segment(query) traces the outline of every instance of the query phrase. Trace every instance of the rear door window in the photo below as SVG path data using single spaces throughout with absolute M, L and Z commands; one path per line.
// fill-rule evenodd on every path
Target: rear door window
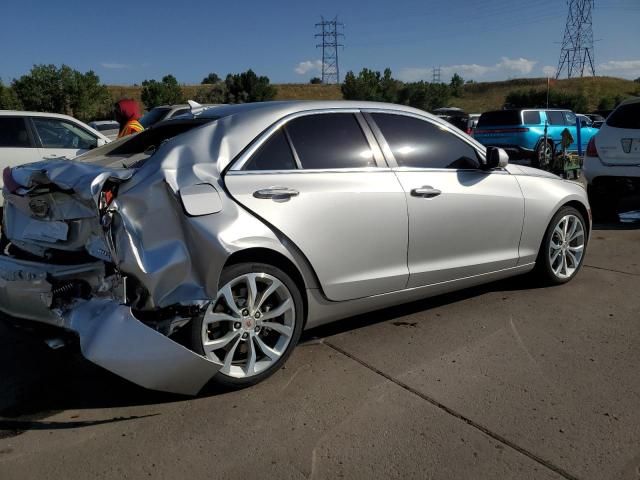
M 523 121 L 525 125 L 537 125 L 541 124 L 540 112 L 536 111 L 524 111 L 523 114 Z
M 294 148 L 304 169 L 334 169 L 374 167 L 376 166 L 372 150 L 354 114 L 350 113 L 328 113 L 303 116 L 293 120 L 286 125 L 286 129 L 290 136 Z
M 632 103 L 620 106 L 613 112 L 609 116 L 606 121 L 607 125 L 615 128 L 630 129 L 640 129 L 640 103 Z
M 480 166 L 475 149 L 455 135 L 442 128 L 424 120 L 408 116 L 392 114 L 372 113 L 372 117 L 375 121 L 388 144 L 397 162 L 400 167 L 462 169 L 476 169 Z
M 295 160 L 288 141 L 283 130 L 284 129 L 280 129 L 269 138 L 252 157 L 244 167 L 244 170 L 289 170 L 297 168 Z
M 16 117 L 0 117 L 0 147 L 32 147 L 24 118 Z
M 551 125 L 565 125 L 565 121 L 564 117 L 563 112 L 559 111 L 548 111 L 546 112 L 548 123 Z

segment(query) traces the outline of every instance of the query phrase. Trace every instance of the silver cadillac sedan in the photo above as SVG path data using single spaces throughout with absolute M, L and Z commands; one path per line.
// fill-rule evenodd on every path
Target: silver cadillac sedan
M 509 164 L 504 150 L 486 148 L 449 124 L 420 110 L 389 103 L 339 102 L 272 102 L 203 108 L 193 103 L 190 113 L 88 153 L 80 161 L 54 160 L 5 169 L 3 193 L 5 200 L 0 261 L 0 309 L 14 326 L 45 325 L 48 344 L 77 343 L 86 359 L 146 388 L 194 395 L 210 381 L 237 388 L 257 383 L 281 368 L 305 329 L 358 314 L 532 271 L 545 283 L 561 284 L 574 277 L 582 265 L 591 228 L 590 211 L 584 187 L 536 169 Z

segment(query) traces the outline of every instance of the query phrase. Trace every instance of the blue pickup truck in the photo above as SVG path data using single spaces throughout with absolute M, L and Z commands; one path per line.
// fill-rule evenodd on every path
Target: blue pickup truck
M 569 151 L 577 151 L 576 114 L 569 110 L 553 109 L 511 109 L 486 112 L 481 115 L 474 133 L 474 138 L 486 146 L 495 146 L 505 149 L 512 158 L 530 158 L 534 167 L 543 167 L 549 164 L 555 148 L 561 141 L 562 131 L 567 128 L 575 141 L 569 147 Z M 599 130 L 589 126 L 583 126 L 580 131 L 582 151 L 584 152 L 591 137 Z M 544 136 L 545 123 L 547 127 L 547 142 L 545 145 Z

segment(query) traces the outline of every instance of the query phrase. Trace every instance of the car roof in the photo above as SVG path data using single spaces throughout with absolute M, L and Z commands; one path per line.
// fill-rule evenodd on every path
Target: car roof
M 402 105 L 387 103 L 363 101 L 336 101 L 277 101 L 224 105 L 199 109 L 192 114 L 192 118 L 208 118 L 216 120 L 181 135 L 186 143 L 208 145 L 216 144 L 225 147 L 216 154 L 210 152 L 220 171 L 224 170 L 236 156 L 264 132 L 282 119 L 291 115 L 318 112 L 353 110 L 375 110 L 393 113 L 404 113 L 416 115 L 427 119 L 458 136 L 465 135 L 452 125 L 444 120 L 425 111 Z M 485 147 L 470 137 L 465 137 L 466 141 L 472 143 L 478 150 L 483 151 Z M 174 144 L 181 144 L 184 142 L 178 141 Z M 226 141 L 220 141 L 224 137 Z
M 633 97 L 621 102 L 622 103 L 618 106 L 623 105 L 638 103 L 640 102 L 640 97 Z

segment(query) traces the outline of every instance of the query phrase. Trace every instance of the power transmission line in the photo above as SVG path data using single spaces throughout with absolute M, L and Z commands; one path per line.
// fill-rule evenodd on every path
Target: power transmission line
M 557 80 L 565 69 L 568 78 L 577 77 L 583 77 L 586 68 L 590 71 L 591 75 L 595 77 L 594 58 L 594 44 L 592 24 L 592 13 L 594 6 L 594 0 L 568 0 L 568 8 L 569 6 L 558 66 L 556 73 Z
M 441 68 L 440 66 L 438 67 L 433 67 L 432 70 L 432 83 L 441 83 Z
M 339 41 L 340 38 L 344 38 L 344 34 L 338 31 L 345 24 L 338 22 L 337 16 L 332 20 L 326 20 L 321 16 L 321 22 L 315 24 L 316 28 L 320 27 L 321 32 L 315 35 L 316 38 L 321 37 L 322 43 L 316 45 L 316 48 L 322 48 L 322 82 L 326 84 L 335 83 L 340 83 L 339 65 L 338 58 L 338 47 L 345 47 Z

